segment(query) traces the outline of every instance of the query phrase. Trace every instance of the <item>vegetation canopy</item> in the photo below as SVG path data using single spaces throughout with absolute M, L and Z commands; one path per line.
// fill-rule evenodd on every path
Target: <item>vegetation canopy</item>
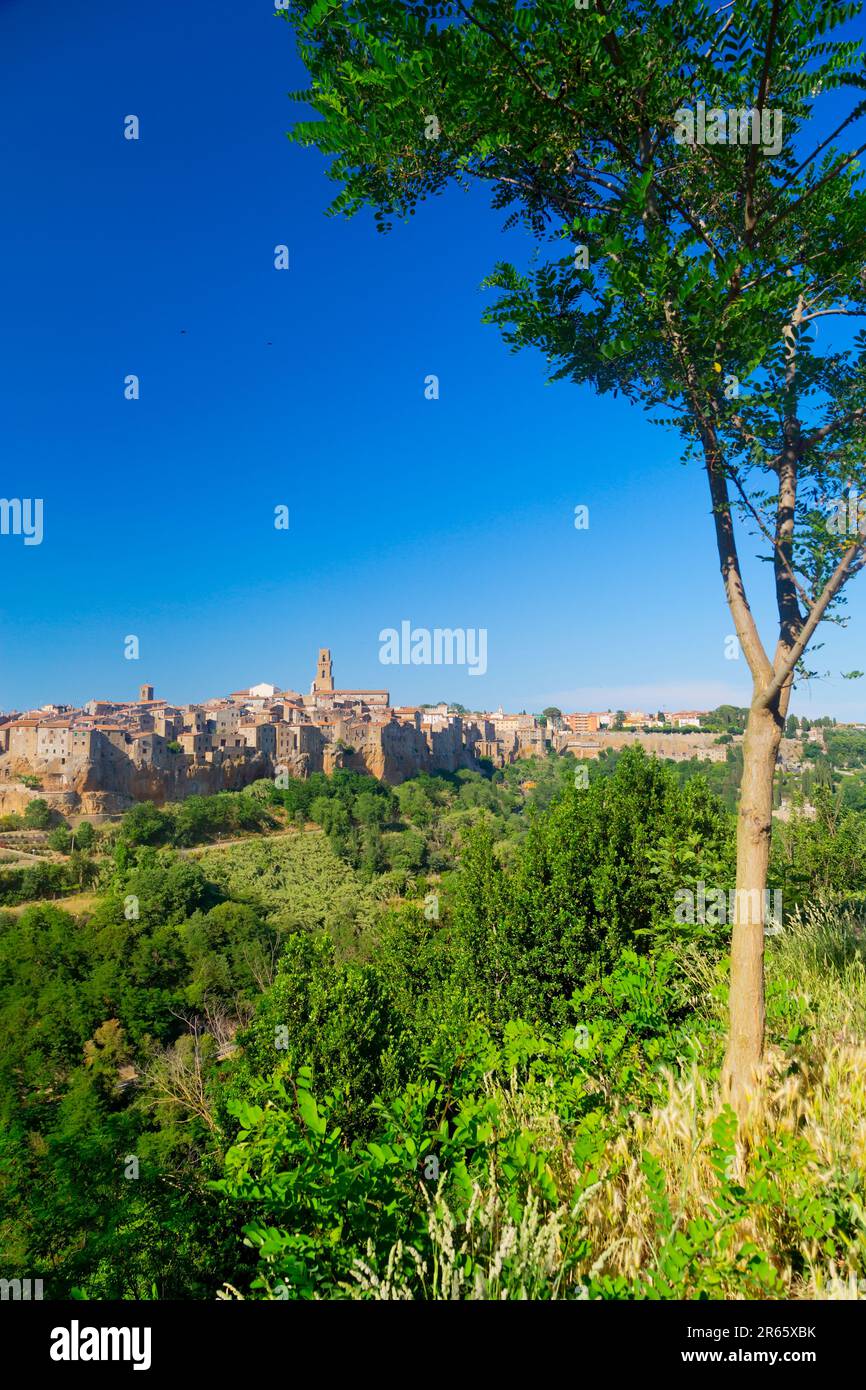
M 760 902 L 767 877 L 775 763 L 794 680 L 818 624 L 843 602 L 843 585 L 862 568 L 864 536 L 839 497 L 864 491 L 865 337 L 817 336 L 817 323 L 855 320 L 866 311 L 866 280 L 862 263 L 866 210 L 861 167 L 864 72 L 861 45 L 839 31 L 860 13 L 859 3 L 740 3 L 713 8 L 698 0 L 571 4 L 570 0 L 333 4 L 323 0 L 296 0 L 287 11 L 312 83 L 298 94 L 321 118 L 298 122 L 291 137 L 329 157 L 329 175 L 342 186 L 330 210 L 349 215 L 370 206 L 384 231 L 450 183 L 486 182 L 507 226 L 522 225 L 538 244 L 528 267 L 497 263 L 486 284 L 498 294 L 486 314 L 514 348 L 540 348 L 554 376 L 623 395 L 679 434 L 684 458 L 696 456 L 705 469 L 725 596 L 753 679 L 741 793 L 736 901 Z M 733 932 L 728 1087 L 741 1116 L 755 1091 L 764 1044 L 763 917 L 739 909 Z M 777 615 L 774 631 L 761 635 L 747 595 L 739 554 L 744 532 L 755 538 L 773 578 Z M 838 115 L 828 127 L 817 109 L 829 94 Z

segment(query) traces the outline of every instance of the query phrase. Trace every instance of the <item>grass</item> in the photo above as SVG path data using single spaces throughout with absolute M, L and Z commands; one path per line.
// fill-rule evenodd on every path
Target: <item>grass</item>
M 429 1206 L 429 1242 L 423 1254 L 394 1247 L 385 1258 L 357 1261 L 355 1298 L 567 1298 L 860 1300 L 866 1297 L 866 970 L 863 925 L 820 905 L 800 914 L 767 946 L 768 1044 L 761 1097 L 747 1130 L 738 1132 L 718 1083 L 719 1045 L 726 1001 L 711 967 L 690 956 L 686 973 L 703 986 L 703 1033 L 697 1016 L 698 1061 L 664 1071 L 658 1103 L 639 1110 L 628 1096 L 612 1096 L 604 1123 L 605 1141 L 588 1160 L 580 1146 L 580 1104 L 572 1095 L 566 1108 L 545 1086 L 491 1084 L 488 1092 L 500 1117 L 487 1183 L 477 1183 L 468 1215 L 456 1216 L 441 1187 Z M 517 1129 L 547 1156 L 559 1203 L 542 1209 L 531 1198 L 516 1212 L 508 1182 L 494 1160 L 500 1134 Z M 603 1091 L 606 1077 L 587 1075 L 584 1094 Z
M 99 900 L 100 893 L 90 890 L 86 890 L 78 893 L 62 896 L 55 899 L 42 898 L 13 905 L 7 905 L 0 908 L 3 912 L 18 916 L 28 908 L 48 905 L 60 908 L 74 916 L 78 916 L 92 911 Z

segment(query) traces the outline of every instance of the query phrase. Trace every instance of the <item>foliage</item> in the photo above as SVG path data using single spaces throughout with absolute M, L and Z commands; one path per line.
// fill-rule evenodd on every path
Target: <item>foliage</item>
M 192 795 L 177 805 L 160 808 L 149 802 L 138 803 L 125 813 L 120 827 L 119 844 L 129 847 L 171 845 L 183 847 L 203 843 L 216 838 L 244 832 L 260 831 L 275 824 L 266 807 L 257 799 L 246 793 L 223 792 L 212 796 Z
M 44 1277 L 49 1296 L 212 1298 L 225 1284 L 255 1298 L 634 1298 L 827 1296 L 863 1278 L 861 1129 L 866 996 L 861 918 L 793 906 L 816 890 L 850 900 L 861 876 L 861 818 L 829 791 L 816 820 L 801 812 L 775 828 L 774 881 L 785 884 L 785 931 L 769 944 L 768 1026 L 776 1071 L 755 1141 L 741 1153 L 717 1097 L 728 976 L 722 932 L 676 924 L 670 909 L 678 887 L 731 881 L 733 819 L 696 769 L 661 764 L 632 748 L 589 764 L 589 787 L 575 787 L 573 758 L 514 765 L 494 774 L 423 778 L 415 791 L 377 792 L 371 779 L 321 779 L 302 816 L 307 830 L 276 833 L 268 818 L 238 842 L 176 851 L 159 843 L 178 834 L 174 810 L 145 807 L 96 840 L 97 859 L 77 847 L 40 882 L 65 884 L 78 856 L 100 868 L 100 891 L 77 921 L 49 902 L 0 916 L 0 1218 L 7 1273 Z M 358 838 L 358 868 L 308 818 L 317 798 Z M 195 836 L 246 817 L 243 809 L 186 821 Z M 288 813 L 266 784 L 239 795 L 276 816 Z M 430 870 L 436 854 L 455 868 Z
M 670 771 L 633 748 L 619 758 L 611 774 L 593 779 L 587 789 L 568 787 L 547 813 L 532 824 L 517 865 L 510 875 L 499 866 L 490 832 L 481 826 L 466 843 L 455 911 L 457 942 L 468 985 L 490 1019 L 517 1017 L 563 1020 L 571 994 L 587 975 L 608 969 L 623 949 L 672 917 L 675 890 L 703 879 L 715 883 L 730 878 L 732 850 L 729 820 L 699 782 L 680 789 Z
M 77 882 L 67 866 L 54 863 L 39 863 L 31 866 L 8 868 L 0 872 L 0 905 L 13 905 L 43 898 L 55 898 L 60 896 Z
M 311 1071 L 284 1062 L 228 1107 L 239 1126 L 216 1189 L 252 1212 L 243 1230 L 259 1261 L 249 1294 L 266 1298 L 506 1298 L 651 1299 L 838 1296 L 863 1276 L 866 1236 L 859 1116 L 866 1076 L 861 1042 L 827 1045 L 809 1031 L 788 1037 L 789 1058 L 774 1064 L 764 1109 L 754 1122 L 748 1146 L 738 1144 L 735 1117 L 715 1098 L 722 1002 L 696 963 L 690 990 L 684 991 L 672 963 L 630 956 L 602 983 L 606 1003 L 583 1036 L 508 1023 L 499 1042 L 480 1025 L 466 1025 L 447 1053 L 425 1051 L 413 1080 L 391 1099 L 375 1103 L 375 1133 L 346 1139 L 335 1118 L 336 1100 L 315 1087 Z M 835 1007 L 846 1008 L 839 980 Z
M 796 808 L 789 821 L 775 825 L 771 871 L 774 880 L 782 889 L 785 903 L 791 908 L 810 899 L 834 900 L 838 903 L 866 901 L 866 825 L 862 815 L 846 807 L 842 798 L 825 787 L 813 791 L 814 814 L 808 816 L 802 808 Z
M 46 829 L 52 824 L 52 814 L 47 802 L 43 799 L 37 798 L 27 802 L 24 817 L 24 824 L 35 829 Z

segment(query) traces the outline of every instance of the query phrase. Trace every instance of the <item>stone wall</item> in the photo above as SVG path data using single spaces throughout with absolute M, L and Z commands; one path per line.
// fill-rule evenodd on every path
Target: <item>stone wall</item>
M 64 814 L 99 815 L 117 815 L 138 801 L 149 800 L 158 804 L 182 800 L 193 794 L 210 795 L 223 790 L 239 790 L 260 778 L 273 776 L 273 761 L 260 754 L 224 758 L 218 763 L 195 763 L 182 754 L 174 755 L 166 768 L 133 761 L 116 747 L 106 741 L 101 748 L 99 758 L 87 761 L 77 770 L 59 769 L 55 763 L 43 768 L 37 765 L 13 766 L 8 758 L 0 758 L 0 814 L 23 813 L 28 801 L 39 797 Z M 23 786 L 19 779 L 22 773 L 37 776 L 41 786 L 36 791 Z
M 597 757 L 599 751 L 605 748 L 618 750 L 635 745 L 643 747 L 646 752 L 659 758 L 683 761 L 698 758 L 708 761 L 726 762 L 728 748 L 733 744 L 716 744 L 717 734 L 709 732 L 674 734 L 619 731 L 582 735 L 572 735 L 565 738 L 563 747 L 579 758 Z

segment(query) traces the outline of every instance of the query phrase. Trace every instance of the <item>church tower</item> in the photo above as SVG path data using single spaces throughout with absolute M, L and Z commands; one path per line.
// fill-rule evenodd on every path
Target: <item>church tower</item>
M 330 692 L 334 690 L 331 655 L 329 649 L 319 649 L 316 677 L 311 688 L 311 693 Z

